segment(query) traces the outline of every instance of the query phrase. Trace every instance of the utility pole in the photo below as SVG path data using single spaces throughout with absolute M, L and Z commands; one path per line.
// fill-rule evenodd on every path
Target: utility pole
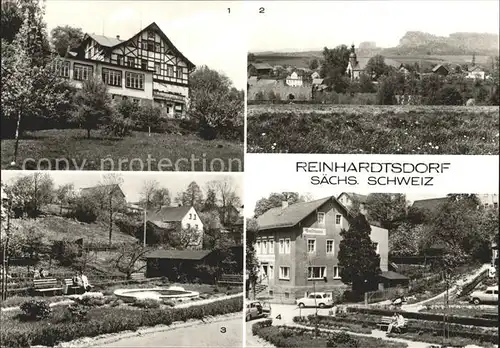
M 144 208 L 144 214 L 143 231 L 143 244 L 144 248 L 145 248 L 147 244 L 146 241 L 146 232 L 147 228 L 146 225 L 147 227 L 146 220 L 146 208 Z
M 113 220 L 112 215 L 113 211 L 112 204 L 112 198 L 113 190 L 110 190 L 109 195 L 109 246 L 111 246 L 112 242 L 112 224 Z

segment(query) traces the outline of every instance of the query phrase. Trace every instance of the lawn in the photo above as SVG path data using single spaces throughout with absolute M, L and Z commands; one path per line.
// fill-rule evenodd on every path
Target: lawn
M 122 139 L 105 136 L 99 131 L 91 132 L 91 139 L 86 139 L 86 131 L 81 129 L 51 129 L 27 133 L 19 142 L 18 164 L 23 169 L 67 169 L 74 170 L 159 171 L 243 171 L 243 143 L 222 140 L 204 140 L 194 135 L 164 134 L 152 133 L 150 137 L 146 132 L 135 132 L 131 135 Z M 14 151 L 14 139 L 2 140 L 2 169 L 16 169 L 9 167 Z
M 452 154 L 475 155 L 499 155 L 499 107 L 431 106 L 390 106 L 303 104 L 279 104 L 275 105 L 252 105 L 248 107 L 247 132 L 248 152 L 261 153 L 315 153 L 370 154 Z

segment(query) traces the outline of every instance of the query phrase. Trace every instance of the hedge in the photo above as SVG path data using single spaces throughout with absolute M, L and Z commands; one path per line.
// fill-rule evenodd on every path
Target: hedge
M 100 307 L 89 310 L 84 320 L 73 321 L 69 319 L 69 309 L 59 307 L 54 309 L 53 315 L 48 319 L 35 322 L 23 322 L 18 316 L 12 316 L 2 313 L 2 346 L 11 347 L 25 347 L 37 345 L 54 346 L 61 342 L 65 342 L 84 337 L 93 337 L 104 334 L 116 333 L 129 330 L 135 331 L 142 327 L 150 327 L 158 325 L 169 325 L 177 321 L 186 321 L 190 319 L 201 319 L 208 316 L 220 315 L 242 311 L 243 305 L 243 297 L 237 297 L 206 304 L 185 308 L 163 309 L 150 309 L 140 310 L 129 308 Z
M 384 316 L 392 316 L 395 312 L 400 313 L 407 319 L 411 319 L 431 321 L 437 321 L 441 322 L 443 319 L 443 314 L 438 314 L 415 312 L 410 312 L 369 308 L 347 307 L 348 312 L 353 312 L 365 314 L 370 314 Z M 498 327 L 498 321 L 484 318 L 469 317 L 451 316 L 447 316 L 447 322 L 452 323 L 464 325 L 474 326 L 491 327 Z

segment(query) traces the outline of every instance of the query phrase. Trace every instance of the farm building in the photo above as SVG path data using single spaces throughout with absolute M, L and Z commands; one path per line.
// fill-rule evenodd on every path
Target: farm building
M 466 78 L 471 79 L 479 79 L 484 80 L 485 78 L 485 73 L 484 69 L 479 66 L 475 65 L 477 66 L 472 66 L 468 68 Z
M 247 97 L 249 101 L 258 100 L 271 100 L 276 99 L 286 101 L 301 101 L 312 100 L 312 85 L 305 85 L 294 87 L 288 86 L 284 80 L 260 79 L 248 83 L 248 92 Z
M 59 75 L 68 79 L 79 89 L 85 80 L 89 80 L 91 76 L 97 76 L 103 80 L 114 100 L 123 100 L 128 99 L 138 104 L 145 103 L 152 103 L 156 106 L 161 107 L 162 113 L 165 117 L 184 117 L 189 100 L 189 76 L 196 66 L 179 51 L 163 32 L 157 24 L 153 22 L 145 28 L 127 40 L 122 40 L 120 36 L 112 37 L 86 33 L 80 46 L 70 50 L 58 63 Z
M 447 67 L 442 64 L 437 64 L 432 70 L 433 73 L 442 76 L 447 76 L 449 73 L 449 71 Z
M 248 76 L 252 76 L 269 75 L 273 72 L 273 67 L 267 63 L 250 63 L 252 64 L 248 64 L 247 68 Z
M 299 87 L 303 85 L 303 78 L 296 72 L 294 72 L 286 78 L 286 85 L 293 87 Z

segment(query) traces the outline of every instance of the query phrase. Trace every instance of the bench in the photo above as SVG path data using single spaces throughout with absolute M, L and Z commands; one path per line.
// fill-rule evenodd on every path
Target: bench
M 73 279 L 69 278 L 63 280 L 63 290 L 67 291 L 66 292 L 65 295 L 74 294 L 76 294 L 80 289 L 80 287 L 78 285 L 74 285 Z
M 383 317 L 382 317 L 380 321 L 377 325 L 380 329 L 380 330 L 387 331 L 389 324 L 393 321 L 393 317 L 385 316 Z M 399 326 L 399 327 L 394 326 L 392 332 L 401 332 L 407 328 L 407 320 L 405 317 L 404 320 L 403 326 Z
M 220 279 L 216 282 L 219 284 L 238 285 L 243 285 L 243 276 L 241 275 L 231 275 L 223 274 Z
M 139 281 L 147 279 L 146 278 L 144 273 L 142 273 L 136 272 L 138 273 L 133 273 L 130 275 L 130 279 L 133 280 Z
M 53 278 L 42 278 L 40 279 L 34 279 L 33 282 L 33 289 L 35 293 L 40 293 L 44 294 L 47 293 L 51 293 L 55 295 L 55 293 L 61 291 L 62 293 L 63 288 L 59 285 L 57 279 Z

